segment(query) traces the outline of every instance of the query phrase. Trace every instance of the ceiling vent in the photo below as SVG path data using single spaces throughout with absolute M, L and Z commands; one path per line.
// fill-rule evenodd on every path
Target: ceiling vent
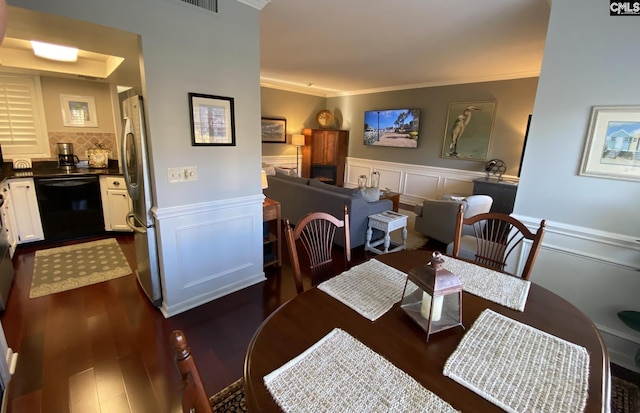
M 218 0 L 181 0 L 182 2 L 198 7 L 208 10 L 215 13 L 218 13 Z

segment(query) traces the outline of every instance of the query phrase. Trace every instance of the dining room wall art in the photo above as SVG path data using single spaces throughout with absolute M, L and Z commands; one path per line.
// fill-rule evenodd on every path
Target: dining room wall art
M 495 115 L 496 101 L 471 101 L 450 103 L 447 116 L 441 157 L 447 159 L 486 161 Z
M 192 139 L 192 146 L 235 146 L 235 129 L 234 106 L 234 99 L 230 97 L 217 96 L 197 93 L 188 93 L 189 100 L 190 120 Z
M 594 106 L 591 113 L 591 117 L 586 139 L 579 175 L 622 180 L 640 181 L 640 106 Z
M 286 119 L 274 118 L 261 118 L 261 134 L 263 143 L 286 143 Z

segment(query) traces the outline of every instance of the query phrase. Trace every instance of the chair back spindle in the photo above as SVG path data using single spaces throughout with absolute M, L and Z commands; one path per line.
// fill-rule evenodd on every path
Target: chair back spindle
M 294 227 L 287 218 L 285 222 L 285 236 L 293 269 L 297 292 L 301 294 L 303 290 L 301 262 L 296 243 L 301 244 L 304 248 L 311 277 L 311 284 L 314 286 L 336 275 L 332 253 L 335 236 L 338 228 L 343 228 L 344 236 L 345 263 L 349 263 L 351 258 L 349 227 L 349 217 L 347 207 L 345 205 L 343 219 L 339 219 L 332 215 L 324 212 L 309 213 L 298 222 Z
M 474 259 L 476 263 L 517 276 L 519 275 L 505 271 L 511 255 L 515 252 L 520 252 L 525 245 L 526 240 L 530 241 L 531 245 L 524 264 L 520 277 L 528 281 L 541 244 L 547 220 L 541 220 L 540 225 L 535 233 L 531 232 L 522 222 L 506 214 L 498 213 L 483 213 L 465 219 L 462 206 L 460 207 L 457 218 L 456 229 L 453 245 L 453 257 L 465 257 L 460 251 L 465 238 L 470 235 L 462 235 L 462 226 L 467 226 L 473 228 L 475 243 Z

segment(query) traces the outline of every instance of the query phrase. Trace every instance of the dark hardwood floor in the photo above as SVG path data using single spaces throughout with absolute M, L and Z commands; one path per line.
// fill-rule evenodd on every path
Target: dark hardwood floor
M 86 287 L 33 299 L 28 298 L 36 250 L 70 244 L 70 242 L 41 245 L 21 245 L 14 257 L 15 276 L 6 311 L 0 317 L 9 346 L 19 354 L 17 367 L 9 388 L 8 412 L 18 413 L 25 412 L 100 412 L 105 413 L 180 412 L 179 378 L 169 340 L 170 333 L 177 328 L 184 332 L 195 358 L 208 393 L 213 394 L 242 376 L 246 349 L 257 327 L 277 307 L 295 295 L 295 287 L 285 247 L 283 268 L 267 268 L 267 281 L 240 291 L 167 319 L 147 301 L 133 274 Z M 131 266 L 135 268 L 135 253 L 132 235 L 111 234 L 117 239 Z M 362 262 L 367 256 L 361 248 L 354 251 L 353 262 Z M 82 243 L 96 238 L 77 240 Z
M 9 346 L 19 354 L 17 368 L 9 388 L 8 413 L 100 412 L 105 413 L 180 412 L 178 373 L 174 363 L 174 355 L 169 345 L 169 335 L 176 328 L 185 333 L 208 393 L 213 394 L 242 376 L 245 352 L 255 330 L 272 311 L 295 295 L 295 287 L 285 247 L 282 269 L 267 268 L 267 281 L 221 298 L 168 319 L 149 303 L 133 275 L 73 290 L 34 299 L 28 298 L 35 250 L 63 245 L 20 246 L 14 258 L 15 277 L 6 312 L 0 317 Z M 136 265 L 133 236 L 112 234 L 118 241 L 132 268 Z M 352 263 L 356 264 L 368 258 L 362 247 L 354 249 Z M 428 249 L 443 246 L 427 244 Z

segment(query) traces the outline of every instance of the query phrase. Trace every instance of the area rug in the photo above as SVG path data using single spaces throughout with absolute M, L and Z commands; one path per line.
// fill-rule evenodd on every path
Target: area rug
M 214 412 L 219 413 L 225 413 L 244 412 L 248 411 L 246 405 L 243 384 L 243 379 L 241 378 L 209 398 L 209 400 Z
M 640 413 L 640 391 L 637 385 L 614 376 L 612 382 L 611 411 L 614 413 Z M 242 378 L 235 382 L 209 398 L 214 412 L 221 413 L 227 413 L 244 412 L 248 411 L 246 405 Z
M 34 298 L 82 287 L 131 274 L 131 269 L 115 238 L 101 240 L 36 251 L 35 256 L 33 277 L 29 297 Z
M 620 378 L 613 376 L 612 381 L 611 410 L 615 413 L 640 413 L 640 388 L 635 384 Z

